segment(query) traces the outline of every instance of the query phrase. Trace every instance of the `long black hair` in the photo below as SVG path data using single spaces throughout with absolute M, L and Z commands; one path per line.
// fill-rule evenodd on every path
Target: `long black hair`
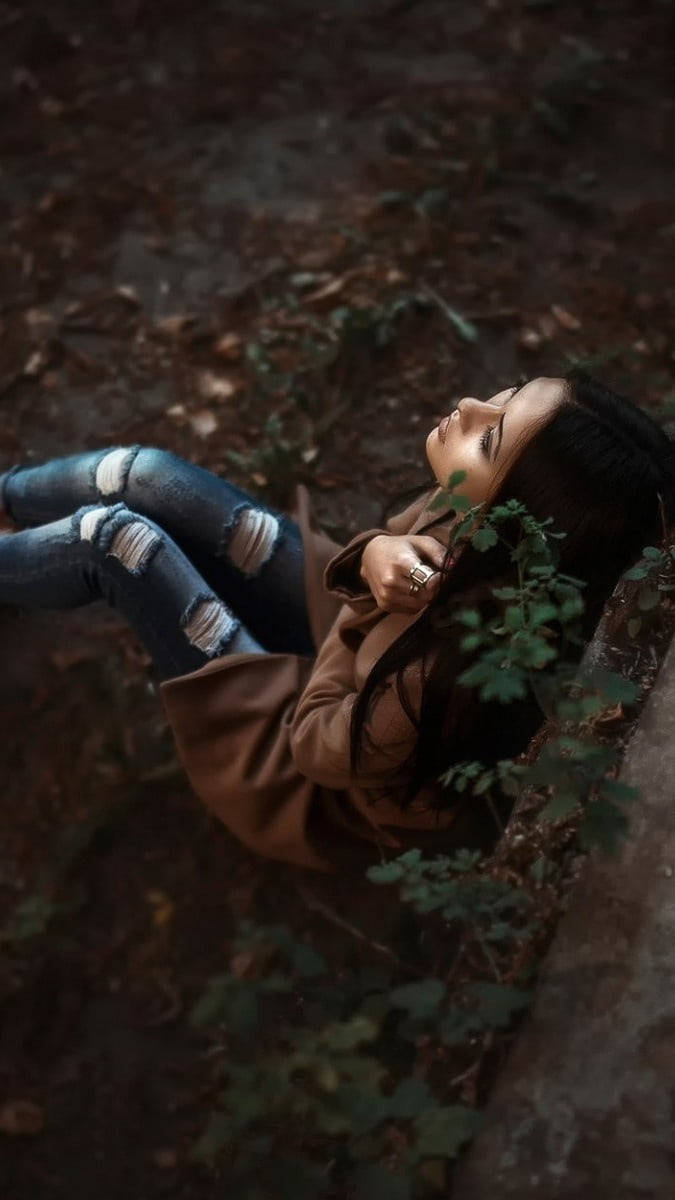
M 556 542 L 557 570 L 584 580 L 584 612 L 579 621 L 581 644 L 575 655 L 579 659 L 620 576 L 639 555 L 644 545 L 661 537 L 662 527 L 675 525 L 675 462 L 673 444 L 647 412 L 578 369 L 565 374 L 565 394 L 553 415 L 522 448 L 489 503 L 495 506 L 511 498 L 521 502 L 539 522 L 553 517 L 552 530 L 566 532 L 566 537 Z M 455 564 L 444 576 L 434 599 L 373 666 L 353 708 L 351 726 L 351 769 L 358 769 L 369 710 L 385 680 L 395 675 L 399 700 L 418 733 L 415 749 L 386 793 L 404 809 L 423 788 L 435 787 L 442 805 L 439 775 L 457 762 L 477 759 L 487 764 L 522 753 L 544 717 L 534 695 L 506 706 L 496 702 L 478 702 L 477 690 L 455 682 L 472 659 L 458 648 L 463 631 L 447 620 L 453 610 L 473 606 L 485 615 L 495 613 L 492 588 L 514 580 L 509 548 L 501 538 L 493 548 L 479 553 L 467 539 Z M 421 673 L 421 705 L 411 703 L 406 685 L 406 667 Z M 425 532 L 448 519 L 447 510 L 417 532 Z M 517 529 L 499 528 L 506 542 L 513 542 Z

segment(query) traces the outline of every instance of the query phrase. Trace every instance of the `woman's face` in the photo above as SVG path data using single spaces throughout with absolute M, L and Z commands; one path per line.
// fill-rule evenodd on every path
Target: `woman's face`
M 538 377 L 519 387 L 506 388 L 484 402 L 470 396 L 462 398 L 452 413 L 444 418 L 429 434 L 426 444 L 427 458 L 438 483 L 445 487 L 452 473 L 459 470 L 466 471 L 466 478 L 455 490 L 465 495 L 475 504 L 488 500 L 507 468 L 524 445 L 546 422 L 565 397 L 566 385 L 562 378 Z

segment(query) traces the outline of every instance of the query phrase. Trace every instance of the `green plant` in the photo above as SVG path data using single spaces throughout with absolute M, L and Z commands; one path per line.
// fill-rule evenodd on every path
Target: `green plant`
M 367 870 L 372 885 L 397 887 L 402 910 L 408 913 L 405 957 L 378 943 L 373 950 L 386 956 L 386 966 L 371 965 L 334 976 L 327 961 L 283 926 L 242 925 L 229 971 L 213 979 L 192 1012 L 195 1025 L 217 1024 L 222 1041 L 220 1106 L 194 1150 L 196 1158 L 226 1164 L 230 1194 L 237 1200 L 264 1200 L 268 1197 L 383 1196 L 407 1200 L 433 1192 L 447 1194 L 447 1165 L 480 1125 L 478 1080 L 491 1047 L 529 1003 L 537 958 L 561 869 L 535 842 L 519 873 L 506 876 L 471 849 L 425 859 L 418 848 Z M 615 848 L 626 828 L 625 806 L 637 793 L 615 777 L 619 756 L 597 733 L 608 706 L 634 704 L 638 689 L 618 675 L 596 672 L 591 683 L 580 684 L 573 666 L 560 661 L 551 626 L 556 623 L 572 644 L 583 603 L 580 580 L 556 571 L 554 545 L 562 536 L 511 501 L 485 514 L 455 490 L 465 475 L 457 472 L 437 501 L 458 517 L 452 536 L 469 538 L 480 552 L 505 539 L 514 568 L 514 584 L 492 589 L 499 612 L 496 618 L 466 607 L 448 618 L 463 627 L 462 645 L 474 658 L 459 679 L 485 699 L 509 703 L 533 687 L 557 728 L 535 762 L 457 762 L 441 778 L 449 792 L 470 793 L 491 803 L 504 795 L 515 797 L 527 788 L 541 794 L 542 823 L 578 816 L 581 847 Z M 643 563 L 629 575 L 641 581 L 655 575 L 663 581 L 675 551 L 646 547 Z M 543 890 L 549 897 L 548 908 L 534 902 Z

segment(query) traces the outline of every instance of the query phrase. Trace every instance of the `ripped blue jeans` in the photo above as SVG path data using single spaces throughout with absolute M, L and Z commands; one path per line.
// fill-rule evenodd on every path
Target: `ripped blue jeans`
M 305 603 L 303 551 L 299 528 L 290 518 L 263 505 L 227 481 L 164 450 L 135 446 L 111 448 L 55 459 L 39 466 L 16 466 L 0 477 L 0 501 L 20 531 L 0 537 L 0 604 L 31 608 L 70 609 L 104 598 L 130 622 L 151 657 L 161 680 L 197 669 L 215 657 L 234 652 L 315 654 Z

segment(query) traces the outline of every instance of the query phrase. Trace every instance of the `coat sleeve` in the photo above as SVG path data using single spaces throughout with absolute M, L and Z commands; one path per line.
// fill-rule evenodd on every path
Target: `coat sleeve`
M 340 637 L 341 618 L 354 616 L 349 608 L 345 608 L 321 650 L 310 679 L 299 700 L 292 719 L 290 734 L 291 753 L 297 769 L 307 778 L 324 787 L 341 790 L 356 787 L 370 788 L 389 782 L 413 750 L 417 737 L 416 727 L 406 713 L 399 699 L 395 675 L 386 680 L 375 697 L 365 727 L 361 758 L 357 772 L 352 774 L 350 763 L 350 731 L 352 711 L 358 695 L 353 680 L 353 655 L 347 650 Z M 415 696 L 415 686 L 412 676 L 420 670 L 412 665 L 406 673 L 404 684 L 407 694 Z
M 334 593 L 353 607 L 356 612 L 366 608 L 368 602 L 372 602 L 372 595 L 360 576 L 361 555 L 366 545 L 374 536 L 387 535 L 401 536 L 408 532 L 422 512 L 433 493 L 425 492 L 402 512 L 387 520 L 385 528 L 373 528 L 358 534 L 329 561 L 324 572 L 324 585 L 327 591 Z

